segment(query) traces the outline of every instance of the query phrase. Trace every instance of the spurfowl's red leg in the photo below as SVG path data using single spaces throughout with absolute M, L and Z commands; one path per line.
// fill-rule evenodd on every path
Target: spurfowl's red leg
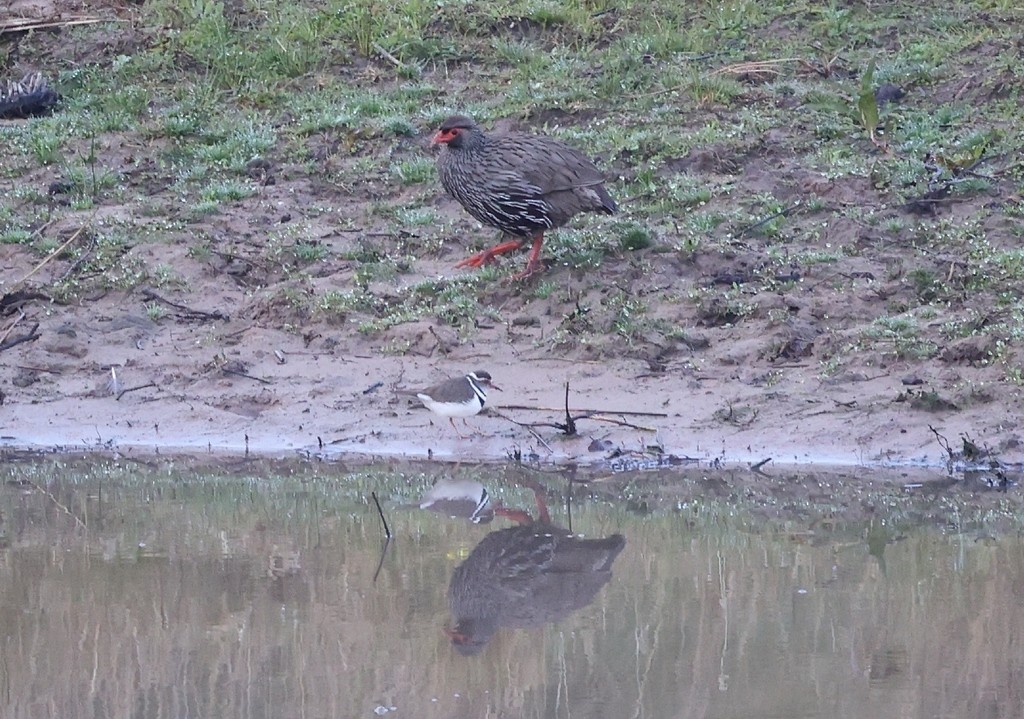
M 526 269 L 522 272 L 513 276 L 511 280 L 519 280 L 524 279 L 541 270 L 543 266 L 539 258 L 545 233 L 541 232 L 534 237 L 532 247 L 528 259 Z
M 543 493 L 543 489 L 538 489 L 534 488 L 535 500 L 538 510 L 538 519 L 541 523 L 550 524 L 550 517 L 548 508 Z
M 467 267 L 478 268 L 492 261 L 496 255 L 503 254 L 520 248 L 524 244 L 524 240 L 510 240 L 499 244 L 493 247 L 464 259 L 456 263 L 455 267 L 460 268 Z
M 537 520 L 544 524 L 550 524 L 550 517 L 542 485 L 529 481 L 520 481 L 522 485 L 532 489 L 539 515 Z M 527 525 L 535 522 L 528 511 L 507 508 L 499 502 L 494 507 L 495 515 L 508 518 L 521 525 Z
M 528 512 L 524 510 L 519 510 L 507 508 L 503 506 L 497 506 L 495 509 L 495 515 L 508 518 L 520 525 L 527 525 L 532 524 L 534 520 Z

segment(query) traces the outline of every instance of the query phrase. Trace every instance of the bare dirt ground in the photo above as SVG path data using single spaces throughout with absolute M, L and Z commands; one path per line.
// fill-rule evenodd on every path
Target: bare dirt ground
M 328 317 L 296 308 L 289 295 L 315 296 L 352 285 L 355 266 L 345 255 L 364 238 L 394 230 L 368 219 L 355 234 L 344 223 L 374 201 L 401 204 L 408 190 L 373 179 L 338 187 L 286 156 L 270 157 L 260 171 L 273 177 L 252 197 L 236 201 L 164 241 L 133 244 L 126 250 L 142 268 L 172 267 L 175 283 L 88 291 L 68 304 L 49 301 L 47 288 L 74 269 L 76 254 L 63 253 L 32 274 L 41 257 L 21 245 L 0 245 L 0 296 L 16 285 L 40 297 L 3 308 L 0 339 L 27 339 L 0 351 L 0 431 L 4 447 L 171 450 L 242 449 L 273 454 L 299 452 L 499 460 L 515 454 L 555 462 L 598 462 L 620 454 L 655 465 L 666 455 L 736 462 L 775 461 L 863 465 L 900 464 L 941 465 L 950 458 L 936 431 L 959 453 L 965 437 L 1010 466 L 1024 461 L 1019 420 L 1024 415 L 1020 388 L 1004 380 L 1005 369 L 986 362 L 986 339 L 955 341 L 929 358 L 903 357 L 875 348 L 842 358 L 841 372 L 824 373 L 822 360 L 908 291 L 904 268 L 916 265 L 915 250 L 850 219 L 838 218 L 824 239 L 833 247 L 858 246 L 841 265 L 800 266 L 798 282 L 750 292 L 751 314 L 733 319 L 723 307 L 658 299 L 756 270 L 769 240 L 755 237 L 735 244 L 732 251 L 690 255 L 649 250 L 606 259 L 596 271 L 551 266 L 542 278 L 560 288 L 543 299 L 497 280 L 474 327 L 459 332 L 432 317 L 403 323 L 374 334 L 355 331 L 356 318 Z M 781 200 L 812 197 L 828 205 L 863 201 L 877 192 L 866 179 L 828 180 L 803 168 L 779 151 L 791 138 L 783 128 L 752 142 L 744 154 L 708 147 L 665 167 L 665 173 L 732 174 L 738 197 L 772 189 Z M 520 422 L 560 423 L 567 381 L 572 413 L 597 409 L 602 418 L 579 418 L 574 438 L 549 425 L 526 429 L 494 415 L 471 418 L 464 439 L 396 389 L 420 387 L 477 368 L 488 370 L 503 391 L 491 394 L 502 415 Z M 686 331 L 625 339 L 605 326 L 598 311 L 585 341 L 557 345 L 548 341 L 577 307 L 599 308 L 610 288 L 623 288 L 649 303 L 648 314 Z M 174 204 L 159 164 L 145 158 L 156 150 L 130 135 L 105 137 L 97 149 L 104 167 L 121 168 L 121 181 L 174 216 Z M 434 206 L 457 230 L 440 251 L 422 256 L 396 283 L 459 275 L 452 265 L 477 243 L 493 239 L 438 189 Z M 328 255 L 300 279 L 266 262 L 270 231 L 299 218 Z M 62 241 L 82 227 L 139 218 L 136 205 L 111 201 L 89 210 L 57 213 L 45 233 Z M 992 196 L 978 195 L 942 211 L 951 215 L 980 216 L 994 232 L 1002 220 L 990 211 Z M 62 48 L 56 35 L 44 44 L 50 66 L 104 55 L 102 48 Z M 45 188 L 59 178 L 53 168 L 41 166 L 16 180 Z M 611 150 L 603 163 L 611 176 L 629 177 L 629 157 Z M 428 152 L 429 127 L 399 149 L 406 157 Z M 192 236 L 212 237 L 213 253 L 200 258 L 190 251 Z M 309 138 L 310 154 L 338 139 L 321 133 Z M 311 216 L 306 209 L 327 202 L 337 209 Z M 503 268 L 513 273 L 525 259 L 514 255 Z M 21 55 L 22 68 L 42 59 Z M 387 294 L 383 280 L 370 288 Z
M 373 338 L 336 325 L 306 320 L 300 328 L 284 329 L 266 305 L 275 283 L 258 292 L 188 259 L 184 245 L 145 247 L 149 261 L 171 263 L 188 279 L 189 292 L 161 294 L 194 310 L 224 315 L 224 320 L 173 309 L 160 323 L 147 318 L 145 290 L 105 293 L 69 307 L 33 302 L 12 335 L 35 326 L 38 337 L 3 352 L 3 442 L 21 447 L 214 448 L 278 453 L 294 450 L 364 453 L 374 455 L 449 456 L 465 459 L 500 459 L 517 450 L 554 461 L 589 461 L 607 456 L 611 450 L 639 451 L 656 444 L 667 454 L 730 461 L 757 461 L 771 456 L 781 461 L 854 464 L 915 463 L 940 464 L 948 458 L 931 428 L 936 428 L 959 450 L 961 433 L 993 448 L 1004 462 L 1020 462 L 1019 400 L 1013 395 L 964 409 L 922 407 L 902 379 L 912 375 L 932 386 L 947 386 L 967 374 L 984 376 L 986 369 L 943 362 L 893 362 L 823 381 L 814 361 L 774 362 L 756 358 L 764 343 L 763 328 L 740 326 L 707 331 L 707 348 L 681 349 L 656 372 L 648 359 L 589 348 L 603 355 L 591 361 L 580 351 L 562 357 L 537 347 L 537 340 L 557 324 L 561 309 L 530 313 L 536 325 L 520 327 L 514 310 L 505 326 L 482 321 L 471 342 L 444 341 L 448 330 L 428 323 L 400 328 L 416 349 L 399 358 L 380 351 L 388 339 Z M 503 391 L 491 393 L 496 405 L 544 406 L 548 411 L 502 410 L 521 422 L 563 422 L 564 383 L 570 382 L 570 410 L 592 409 L 655 431 L 649 432 L 582 418 L 578 437 L 566 438 L 555 428 L 522 429 L 494 416 L 470 419 L 473 434 L 464 439 L 394 388 L 416 388 L 476 367 L 489 370 Z M 246 233 L 256 218 L 281 211 L 282 202 L 301 206 L 302 194 L 282 186 L 219 221 L 227 232 Z M 12 247 L 0 247 L 0 264 L 6 277 L 21 277 L 32 269 L 32 260 Z M 824 313 L 842 312 L 799 292 L 791 301 Z M 112 367 L 124 389 L 150 385 L 118 396 L 109 388 Z M 422 264 L 423 273 L 454 272 L 442 262 Z M 677 366 L 680 357 L 700 356 L 700 370 Z M 345 281 L 344 267 L 320 280 L 326 285 Z M 616 411 L 658 413 L 657 417 L 618 415 Z M 592 439 L 609 440 L 600 452 L 592 452 Z M 568 284 L 574 281 L 569 271 L 554 269 Z

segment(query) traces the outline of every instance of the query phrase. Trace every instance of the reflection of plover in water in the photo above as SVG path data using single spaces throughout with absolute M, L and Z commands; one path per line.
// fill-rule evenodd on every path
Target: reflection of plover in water
M 476 415 L 484 408 L 487 397 L 486 388 L 501 389 L 492 383 L 490 373 L 479 370 L 457 378 L 453 378 L 416 393 L 419 400 L 432 412 L 442 417 L 447 417 L 458 434 L 454 421 L 455 417 L 465 418 Z
M 441 479 L 424 495 L 419 505 L 420 508 L 436 512 L 451 517 L 468 519 L 474 523 L 489 523 L 494 518 L 495 512 L 486 489 L 481 483 L 471 480 L 455 480 Z

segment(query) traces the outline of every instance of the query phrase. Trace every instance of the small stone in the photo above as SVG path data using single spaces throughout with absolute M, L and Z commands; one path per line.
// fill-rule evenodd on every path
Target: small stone
M 906 94 L 904 90 L 898 86 L 891 83 L 884 83 L 875 91 L 876 102 L 879 106 L 902 99 Z
M 39 381 L 39 377 L 37 373 L 29 371 L 21 371 L 11 379 L 12 384 L 18 387 L 23 388 L 27 387 Z
M 528 327 L 537 326 L 541 323 L 538 317 L 531 315 L 523 315 L 513 318 L 512 325 L 516 327 Z
M 87 348 L 82 344 L 71 339 L 59 338 L 47 343 L 43 347 L 46 351 L 55 354 L 60 354 L 79 359 L 84 358 L 88 353 Z

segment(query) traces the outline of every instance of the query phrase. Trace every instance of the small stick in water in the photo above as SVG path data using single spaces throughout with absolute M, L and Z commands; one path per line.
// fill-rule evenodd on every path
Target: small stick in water
M 371 496 L 375 504 L 384 528 L 385 536 L 390 541 L 392 534 L 387 522 L 376 494 L 375 492 L 371 492 Z

